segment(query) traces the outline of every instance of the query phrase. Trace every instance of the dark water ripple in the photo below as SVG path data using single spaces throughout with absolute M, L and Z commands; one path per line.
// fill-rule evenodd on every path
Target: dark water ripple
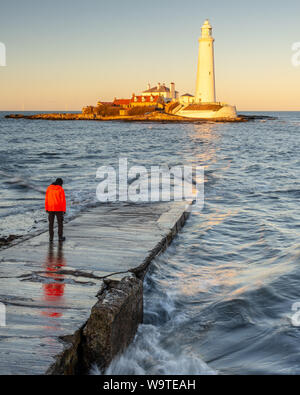
M 195 164 L 205 166 L 205 206 L 202 211 L 193 213 L 186 226 L 168 251 L 155 261 L 146 279 L 145 290 L 145 322 L 140 328 L 135 341 L 121 358 L 113 362 L 107 373 L 140 374 L 150 373 L 171 374 L 231 373 L 242 374 L 260 373 L 300 374 L 300 329 L 292 324 L 292 304 L 300 301 L 300 215 L 299 208 L 300 186 L 300 113 L 277 113 L 278 120 L 240 124 L 177 125 L 100 123 L 88 122 L 49 122 L 0 120 L 1 145 L 0 150 L 0 234 L 27 233 L 46 226 L 46 220 L 42 212 L 44 189 L 54 177 L 61 176 L 65 179 L 67 197 L 70 204 L 69 216 L 76 216 L 78 212 L 95 201 L 96 169 L 102 165 L 116 165 L 119 156 L 127 156 L 131 164 L 154 165 Z

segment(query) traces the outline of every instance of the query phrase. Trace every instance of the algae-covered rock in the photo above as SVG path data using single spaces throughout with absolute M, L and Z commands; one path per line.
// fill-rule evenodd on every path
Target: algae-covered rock
M 136 333 L 138 326 L 143 321 L 143 282 L 134 276 L 124 278 L 119 284 L 113 284 L 99 296 L 99 300 L 93 308 L 89 319 L 83 331 L 83 345 L 82 349 L 84 358 L 84 363 L 87 369 L 92 363 L 96 363 L 100 369 L 106 368 L 115 357 L 126 349 L 133 339 Z

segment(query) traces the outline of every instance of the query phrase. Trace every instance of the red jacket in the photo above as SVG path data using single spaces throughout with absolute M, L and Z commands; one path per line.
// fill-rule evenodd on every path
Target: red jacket
M 57 185 L 50 185 L 47 189 L 46 193 L 45 204 L 45 210 L 47 211 L 54 212 L 66 212 L 66 202 L 64 189 L 61 186 Z

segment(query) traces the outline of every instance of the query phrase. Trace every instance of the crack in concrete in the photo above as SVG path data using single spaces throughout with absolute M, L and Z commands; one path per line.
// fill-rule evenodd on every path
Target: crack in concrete
M 51 274 L 64 275 L 71 275 L 69 276 L 88 278 L 98 280 L 103 280 L 116 275 L 125 274 L 131 272 L 131 269 L 127 271 L 117 272 L 111 273 L 105 276 L 97 276 L 92 273 L 88 273 L 78 270 L 71 270 L 62 269 L 51 272 Z M 20 281 L 30 281 L 30 279 L 34 276 L 45 275 L 49 274 L 48 272 L 44 271 L 36 271 L 30 273 L 21 275 L 16 277 L 17 278 L 22 280 Z M 6 277 L 9 278 L 16 278 L 14 277 Z

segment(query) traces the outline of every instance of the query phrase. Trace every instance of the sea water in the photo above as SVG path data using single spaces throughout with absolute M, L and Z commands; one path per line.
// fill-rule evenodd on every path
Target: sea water
M 47 219 L 43 210 L 45 188 L 58 177 L 63 177 L 68 204 L 68 221 L 96 203 L 96 171 L 99 166 L 109 165 L 117 168 L 119 157 L 126 157 L 131 165 L 157 166 L 196 165 L 205 167 L 205 205 L 201 211 L 194 210 L 183 230 L 164 254 L 155 259 L 145 280 L 145 317 L 134 341 L 125 353 L 114 361 L 107 370 L 106 374 L 248 374 L 257 373 L 300 374 L 300 323 L 297 319 L 297 305 L 300 301 L 300 154 L 300 113 L 295 112 L 263 113 L 276 118 L 244 123 L 170 124 L 75 121 L 55 122 L 5 119 L 0 112 L 0 184 L 0 237 L 15 235 L 30 235 L 47 228 Z

